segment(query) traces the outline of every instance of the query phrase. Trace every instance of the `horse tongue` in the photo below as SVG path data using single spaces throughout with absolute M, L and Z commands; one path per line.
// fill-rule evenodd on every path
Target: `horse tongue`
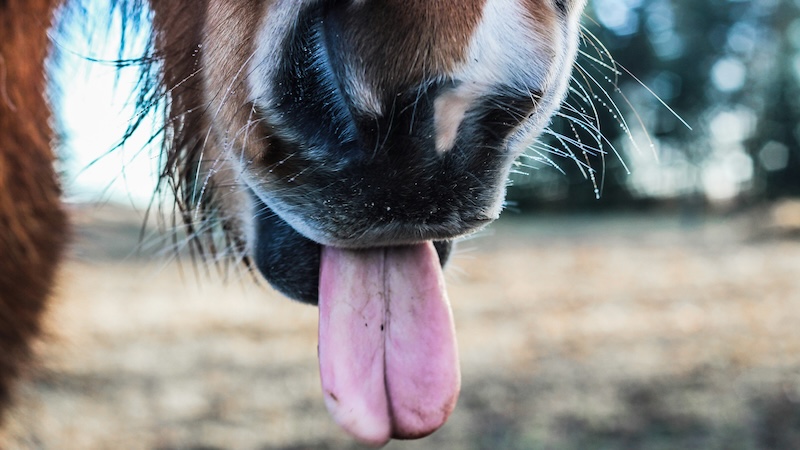
M 360 250 L 348 250 L 324 247 L 321 260 L 319 310 L 319 356 L 322 385 L 326 404 L 332 416 L 345 430 L 361 441 L 376 446 L 383 445 L 391 438 L 418 438 L 428 435 L 444 424 L 455 405 L 460 387 L 460 376 L 453 321 L 444 286 L 444 281 L 436 252 L 431 242 L 413 246 Z

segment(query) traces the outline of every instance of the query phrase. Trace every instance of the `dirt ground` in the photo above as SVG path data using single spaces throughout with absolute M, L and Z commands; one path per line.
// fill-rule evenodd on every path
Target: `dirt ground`
M 459 337 L 463 378 L 462 394 L 455 413 L 444 428 L 422 441 L 389 443 L 388 449 L 800 449 L 800 241 L 753 225 L 760 218 L 693 218 L 652 215 L 648 216 L 506 218 L 488 231 L 461 244 L 446 274 Z M 9 428 L 0 438 L 4 449 L 121 449 L 360 449 L 332 423 L 323 406 L 316 364 L 316 309 L 288 301 L 235 268 L 223 277 L 196 273 L 189 261 L 180 266 L 154 244 L 138 245 L 139 216 L 119 209 L 75 208 L 79 223 L 73 256 L 63 272 L 57 299 L 48 317 L 48 336 L 38 345 L 39 366 L 22 385 Z

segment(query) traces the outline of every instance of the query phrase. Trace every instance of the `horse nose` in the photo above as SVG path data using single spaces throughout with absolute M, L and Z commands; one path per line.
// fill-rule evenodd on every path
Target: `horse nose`
M 406 157 L 431 158 L 460 146 L 466 149 L 480 149 L 487 146 L 501 146 L 505 137 L 532 114 L 539 92 L 485 82 L 465 81 L 456 67 L 426 71 L 411 67 L 404 71 L 394 67 L 391 73 L 380 68 L 390 65 L 391 55 L 385 55 L 381 58 L 366 58 L 358 52 L 363 51 L 364 42 L 354 42 L 352 24 L 342 17 L 340 8 L 320 7 L 307 9 L 298 19 L 296 27 L 288 38 L 279 68 L 271 73 L 274 98 L 269 99 L 266 112 L 277 133 L 288 140 L 301 143 L 314 154 L 344 164 L 353 159 L 390 156 L 393 151 L 402 151 Z M 433 51 L 429 49 L 418 49 L 424 53 Z
M 447 119 L 436 121 L 437 99 L 454 87 L 454 81 L 445 79 L 416 79 L 401 86 L 382 84 L 364 78 L 363 62 L 328 43 L 321 16 L 310 16 L 300 25 L 271 84 L 277 88 L 264 113 L 273 125 L 278 138 L 301 145 L 309 158 L 323 159 L 338 166 L 365 159 L 395 158 L 394 152 L 401 152 L 406 160 L 435 158 L 437 148 L 443 149 L 454 137 L 438 137 L 437 127 L 445 126 L 449 134 L 454 135 L 457 128 L 452 117 L 453 101 L 438 101 L 438 111 L 446 111 Z

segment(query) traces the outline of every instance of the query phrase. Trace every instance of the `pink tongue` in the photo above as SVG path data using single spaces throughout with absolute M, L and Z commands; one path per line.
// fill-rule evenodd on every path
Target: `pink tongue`
M 334 418 L 344 429 L 363 442 L 376 446 L 385 444 L 390 438 L 418 438 L 428 435 L 443 425 L 454 408 L 460 388 L 460 375 L 453 320 L 436 251 L 430 242 L 413 246 L 364 250 L 347 250 L 325 247 L 322 251 L 319 304 L 319 356 L 322 385 L 327 407 Z

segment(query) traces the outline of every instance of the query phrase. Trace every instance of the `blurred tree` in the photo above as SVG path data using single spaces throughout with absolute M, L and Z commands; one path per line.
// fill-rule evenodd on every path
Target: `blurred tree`
M 764 65 L 758 75 L 763 78 L 752 84 L 758 86 L 757 98 L 752 103 L 758 106 L 758 119 L 753 136 L 748 142 L 748 148 L 756 163 L 756 196 L 770 200 L 786 196 L 800 196 L 800 82 L 800 7 L 800 1 L 776 1 L 769 11 L 760 18 L 760 45 L 764 47 L 762 54 L 752 60 L 754 65 Z
M 800 0 L 595 0 L 587 11 L 586 36 L 567 106 L 551 127 L 552 132 L 533 148 L 534 169 L 520 168 L 530 176 L 515 176 L 509 199 L 525 206 L 556 203 L 564 207 L 601 207 L 664 200 L 759 200 L 800 194 L 800 13 Z M 596 202 L 591 173 L 586 170 L 587 164 L 597 169 L 594 178 L 603 200 Z M 586 103 L 587 96 L 593 101 L 596 114 Z M 598 42 L 602 43 L 615 60 L 614 64 Z M 603 132 L 604 140 L 595 138 L 597 128 Z M 615 108 L 604 92 L 614 98 Z

